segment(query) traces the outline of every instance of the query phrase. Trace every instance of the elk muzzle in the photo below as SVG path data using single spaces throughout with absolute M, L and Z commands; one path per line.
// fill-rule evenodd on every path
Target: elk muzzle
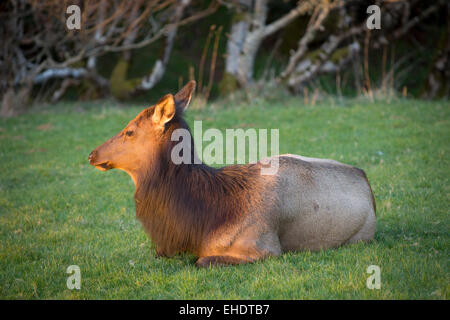
M 98 154 L 97 149 L 94 149 L 89 155 L 88 159 L 90 164 L 94 166 L 98 169 L 102 171 L 105 171 L 113 168 L 110 162 L 108 161 L 103 161 L 103 162 L 98 160 Z

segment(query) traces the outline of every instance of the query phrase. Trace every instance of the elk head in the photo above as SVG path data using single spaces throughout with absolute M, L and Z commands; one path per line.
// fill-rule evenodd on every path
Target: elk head
M 169 132 L 173 132 L 173 128 L 180 125 L 181 115 L 188 106 L 195 88 L 195 81 L 189 81 L 175 96 L 168 94 L 159 100 L 155 105 L 145 109 L 138 114 L 136 118 L 129 122 L 127 126 L 117 134 L 92 151 L 89 156 L 89 162 L 98 169 L 104 171 L 115 168 L 123 170 L 131 176 L 135 184 L 139 174 L 144 168 L 148 168 L 161 150 L 165 143 L 170 140 Z

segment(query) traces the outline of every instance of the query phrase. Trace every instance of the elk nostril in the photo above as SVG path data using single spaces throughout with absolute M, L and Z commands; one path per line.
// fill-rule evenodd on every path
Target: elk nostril
M 95 151 L 92 151 L 89 155 L 88 160 L 91 162 L 95 156 Z

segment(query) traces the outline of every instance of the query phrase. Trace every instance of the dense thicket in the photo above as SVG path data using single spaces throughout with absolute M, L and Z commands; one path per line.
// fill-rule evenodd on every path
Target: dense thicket
M 447 97 L 450 93 L 450 37 L 450 4 L 445 1 L 395 0 L 379 2 L 381 29 L 367 29 L 368 8 L 373 1 L 309 0 L 293 1 L 245 0 L 215 0 L 211 1 L 191 0 L 95 0 L 60 1 L 54 0 L 5 0 L 0 5 L 0 81 L 1 115 L 8 116 L 22 112 L 33 99 L 56 101 L 65 96 L 88 99 L 110 96 L 120 99 L 133 98 L 165 82 L 181 82 L 182 78 L 197 78 L 201 88 L 200 92 L 207 98 L 212 90 L 217 94 L 225 95 L 237 89 L 247 90 L 261 83 L 273 82 L 295 94 L 303 94 L 308 86 L 314 85 L 324 76 L 334 80 L 337 93 L 356 92 L 372 96 L 375 86 L 385 91 L 408 90 L 426 98 Z M 78 5 L 81 12 L 80 30 L 69 30 L 66 23 L 70 15 L 66 10 L 72 4 Z

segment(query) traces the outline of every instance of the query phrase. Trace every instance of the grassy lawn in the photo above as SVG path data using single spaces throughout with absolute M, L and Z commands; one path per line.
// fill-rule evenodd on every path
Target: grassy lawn
M 261 101 L 237 107 L 217 108 L 209 106 L 207 110 L 190 110 L 187 114 L 188 121 L 204 120 L 203 128 L 280 128 L 280 153 L 295 153 L 307 156 L 332 158 L 365 169 L 377 201 L 377 225 L 376 240 L 369 244 L 358 244 L 327 251 L 290 253 L 250 265 L 224 268 L 198 269 L 194 268 L 195 257 L 188 255 L 157 259 L 154 248 L 135 217 L 133 196 L 134 185 L 126 173 L 118 171 L 101 172 L 90 166 L 87 160 L 89 152 L 121 129 L 141 110 L 141 106 L 118 106 L 110 102 L 59 104 L 15 118 L 0 121 L 0 298 L 5 299 L 236 299 L 448 299 L 450 293 L 449 270 L 449 204 L 450 107 L 447 102 L 426 102 L 415 100 L 395 100 L 390 103 L 382 101 L 371 103 L 358 100 L 348 100 L 333 106 L 327 103 L 311 106 L 303 105 L 302 100 L 291 98 L 278 103 Z M 68 265 L 80 265 L 82 279 L 81 290 L 68 290 L 66 286 Z M 381 269 L 381 290 L 369 290 L 366 286 L 368 265 L 378 265 Z

